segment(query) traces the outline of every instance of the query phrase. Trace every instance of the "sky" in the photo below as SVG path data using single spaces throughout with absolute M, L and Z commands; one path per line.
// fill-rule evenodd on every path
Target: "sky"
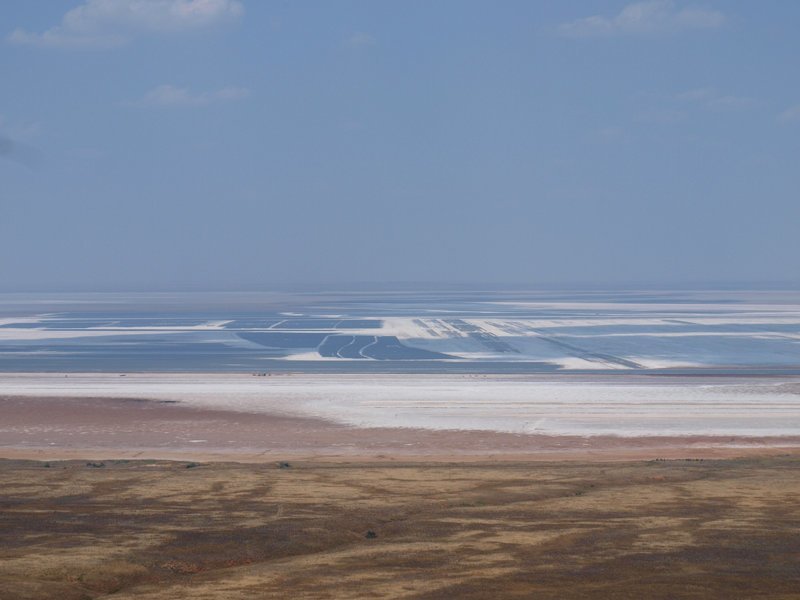
M 528 286 L 800 284 L 800 3 L 782 1 L 624 1 L 311 0 L 4 0 L 0 6 L 0 290 L 260 290 L 366 282 Z

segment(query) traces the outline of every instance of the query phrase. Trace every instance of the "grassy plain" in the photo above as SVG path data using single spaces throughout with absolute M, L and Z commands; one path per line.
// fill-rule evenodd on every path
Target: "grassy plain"
M 787 455 L 723 460 L 661 460 L 630 462 L 511 462 L 405 463 L 372 461 L 294 462 L 290 464 L 198 463 L 150 460 L 56 461 L 0 460 L 0 599 L 120 599 L 387 598 L 538 598 L 800 598 L 800 457 Z

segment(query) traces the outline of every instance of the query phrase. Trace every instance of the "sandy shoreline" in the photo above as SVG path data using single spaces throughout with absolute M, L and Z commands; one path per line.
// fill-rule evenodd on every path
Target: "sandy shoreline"
M 192 407 L 177 402 L 113 398 L 69 398 L 0 396 L 0 457 L 48 460 L 76 458 L 167 458 L 183 460 L 228 460 L 250 462 L 308 459 L 319 460 L 417 461 L 620 460 L 667 458 L 720 458 L 748 455 L 770 455 L 800 452 L 800 436 L 643 436 L 633 437 L 603 436 L 558 436 L 487 431 L 432 430 L 416 428 L 354 427 L 319 418 L 262 413 L 249 414 L 235 411 Z

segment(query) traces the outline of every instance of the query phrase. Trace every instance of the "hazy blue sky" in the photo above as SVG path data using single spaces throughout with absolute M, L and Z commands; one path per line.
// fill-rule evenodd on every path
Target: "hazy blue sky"
M 285 284 L 363 281 L 515 282 L 520 284 L 767 281 L 800 282 L 800 3 L 788 1 L 583 1 L 454 1 L 58 0 L 3 0 L 0 15 L 0 289 L 91 288 L 274 288 Z

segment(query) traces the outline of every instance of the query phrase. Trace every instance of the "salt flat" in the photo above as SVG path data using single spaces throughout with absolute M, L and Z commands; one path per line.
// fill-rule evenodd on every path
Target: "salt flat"
M 230 374 L 21 374 L 0 374 L 0 394 L 7 396 L 108 398 L 134 398 L 177 401 L 188 407 L 319 418 L 359 427 L 398 427 L 444 430 L 480 430 L 547 435 L 686 436 L 696 435 L 779 436 L 800 435 L 800 378 L 668 378 L 580 376 L 360 375 L 345 374 L 329 375 L 297 374 L 264 377 Z

